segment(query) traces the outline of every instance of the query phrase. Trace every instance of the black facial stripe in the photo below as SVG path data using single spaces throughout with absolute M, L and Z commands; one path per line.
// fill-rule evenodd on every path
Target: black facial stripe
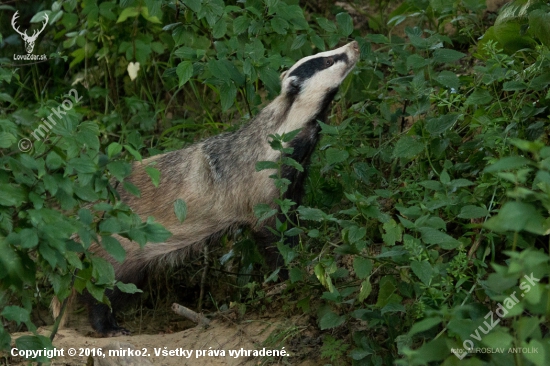
M 331 57 L 335 63 L 341 61 L 346 63 L 349 61 L 348 57 L 346 53 L 342 53 L 328 57 L 317 57 L 309 60 L 304 63 L 298 67 L 290 73 L 289 77 L 294 76 L 301 80 L 305 80 L 310 78 L 316 73 L 326 68 L 326 60 Z

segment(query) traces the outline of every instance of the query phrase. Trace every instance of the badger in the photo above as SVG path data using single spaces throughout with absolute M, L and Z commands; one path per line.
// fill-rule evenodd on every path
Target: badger
M 276 262 L 278 254 L 272 245 L 276 240 L 266 226 L 274 223 L 268 220 L 259 224 L 254 214 L 254 207 L 261 203 L 273 204 L 273 200 L 279 197 L 279 191 L 270 177 L 273 172 L 269 170 L 255 171 L 257 161 L 277 161 L 281 154 L 270 146 L 269 135 L 301 130 L 285 147 L 293 148 L 290 156 L 304 167 L 303 172 L 288 166 L 283 167 L 282 176 L 291 182 L 284 196 L 300 205 L 304 190 L 304 184 L 310 159 L 319 139 L 320 121 L 326 120 L 330 104 L 343 81 L 359 59 L 359 46 L 355 40 L 342 47 L 303 58 L 281 75 L 281 93 L 248 123 L 236 131 L 213 136 L 183 149 L 151 157 L 134 165 L 129 181 L 140 189 L 141 196 L 137 197 L 117 188 L 121 200 L 129 206 L 143 219 L 152 216 L 173 234 L 165 243 L 147 245 L 142 248 L 125 238 L 117 237 L 127 253 L 126 260 L 121 263 L 114 260 L 98 245 L 93 245 L 91 249 L 94 253 L 110 261 L 114 267 L 116 280 L 126 283 L 143 284 L 148 269 L 184 258 L 192 251 L 199 251 L 207 243 L 214 242 L 231 229 L 249 226 L 254 238 L 267 257 L 267 262 Z M 96 301 L 88 294 L 83 294 L 92 328 L 101 336 L 113 336 L 130 333 L 116 323 L 115 312 L 130 296 L 116 289 L 106 291 L 111 307 Z M 184 200 L 188 208 L 187 218 L 181 224 L 173 211 L 173 204 L 178 199 Z M 144 168 L 152 163 L 162 173 L 158 188 L 153 185 Z M 53 305 L 55 318 L 59 315 L 60 307 L 58 302 Z

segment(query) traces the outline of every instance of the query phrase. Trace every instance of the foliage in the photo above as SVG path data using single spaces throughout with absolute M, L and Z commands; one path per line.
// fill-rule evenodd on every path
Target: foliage
M 20 10 L 20 23 L 41 22 L 43 12 L 51 19 L 34 53 L 48 55 L 48 61 L 20 66 L 16 60 L 0 59 L 0 263 L 0 348 L 9 348 L 11 338 L 5 326 L 37 331 L 32 311 L 53 294 L 44 291 L 49 285 L 60 299 L 66 298 L 72 286 L 106 302 L 103 291 L 114 286 L 131 292 L 137 289 L 115 282 L 111 264 L 90 254 L 90 246 L 99 242 L 119 262 L 126 256 L 114 233 L 142 244 L 164 241 L 170 234 L 151 219 L 143 222 L 117 198 L 115 187 L 120 184 L 133 195 L 141 192 L 126 180 L 134 160 L 181 147 L 203 137 L 235 128 L 253 116 L 279 90 L 278 74 L 297 59 L 333 47 L 350 36 L 361 46 L 361 62 L 342 86 L 327 124 L 321 123 L 322 140 L 309 168 L 306 203 L 299 207 L 289 200 L 277 199 L 278 211 L 268 204 L 255 208 L 260 220 L 281 212 L 288 222 L 278 221 L 273 230 L 281 239 L 278 246 L 289 268 L 288 310 L 313 315 L 324 340 L 321 358 L 354 365 L 456 363 L 452 350 L 472 342 L 476 347 L 505 348 L 505 353 L 470 353 L 463 363 L 548 364 L 549 268 L 550 152 L 548 144 L 550 61 L 547 29 L 549 9 L 545 2 L 516 0 L 503 9 L 492 27 L 483 11 L 486 2 L 478 0 L 431 1 L 405 0 L 389 14 L 390 1 L 349 3 L 360 15 L 366 5 L 377 9 L 367 23 L 375 32 L 354 28 L 353 17 L 336 5 L 305 13 L 295 1 L 259 0 L 236 2 L 213 0 L 96 2 L 75 0 L 28 5 Z M 14 8 L 8 4 L 0 16 L 2 48 L 9 54 L 22 54 L 22 42 L 8 24 Z M 283 164 L 302 168 L 290 158 L 274 163 L 259 162 L 256 169 L 273 169 L 277 187 L 284 193 L 288 182 L 279 175 Z M 524 295 L 491 329 L 485 324 L 489 311 L 494 313 L 515 293 Z M 50 346 L 49 339 L 36 335 L 17 339 L 18 349 L 38 349 Z M 284 153 L 290 136 L 271 136 L 273 148 Z M 185 201 L 174 201 L 174 214 L 182 222 L 188 214 Z M 30 152 L 21 152 L 18 139 L 27 138 L 35 145 Z M 536 347 L 539 353 L 507 353 L 513 347 Z M 150 165 L 146 171 L 156 185 L 161 173 Z M 526 277 L 539 279 L 522 289 Z M 299 238 L 298 246 L 288 246 L 289 238 Z M 246 251 L 246 239 L 235 245 Z

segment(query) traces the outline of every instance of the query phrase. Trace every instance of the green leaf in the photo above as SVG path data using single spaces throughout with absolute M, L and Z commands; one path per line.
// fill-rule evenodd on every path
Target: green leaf
M 341 150 L 334 148 L 328 148 L 325 153 L 326 159 L 327 159 L 327 163 L 331 165 L 343 162 L 347 160 L 349 156 L 349 153 L 345 150 Z
M 242 33 L 249 27 L 250 23 L 250 19 L 247 17 L 243 15 L 236 18 L 233 22 L 233 31 L 235 35 L 239 35 Z
M 226 83 L 223 83 L 220 88 L 220 98 L 222 109 L 223 112 L 227 111 L 233 104 L 237 94 L 237 89 L 233 83 L 234 82 L 230 82 Z
M 509 156 L 501 159 L 484 169 L 484 173 L 489 173 L 498 172 L 504 170 L 512 170 L 526 167 L 532 164 L 531 160 L 528 159 L 521 156 Z
M 17 349 L 22 350 L 34 350 L 53 349 L 51 342 L 48 337 L 40 335 L 25 335 L 20 337 L 15 340 L 15 345 Z M 43 355 L 33 358 L 33 360 L 45 363 L 52 361 Z
M 284 35 L 288 34 L 286 29 L 290 26 L 288 22 L 282 18 L 278 16 L 275 16 L 271 21 L 271 25 L 274 31 L 279 34 Z
M 261 222 L 273 216 L 277 213 L 277 210 L 272 208 L 270 205 L 266 204 L 258 204 L 254 206 L 254 213 L 256 218 L 258 218 L 258 222 Z
M 412 261 L 411 264 L 411 268 L 414 274 L 427 286 L 431 285 L 430 284 L 433 273 L 433 271 L 432 267 L 430 263 L 426 261 Z
M 482 89 L 476 89 L 467 99 L 464 104 L 467 106 L 472 105 L 485 105 L 490 103 L 493 99 L 493 98 L 490 93 L 486 90 Z
M 548 235 L 550 228 L 541 214 L 531 204 L 512 201 L 504 204 L 496 216 L 491 217 L 484 225 L 488 229 L 499 232 L 512 231 L 518 232 L 523 230 L 540 235 Z
M 364 227 L 359 227 L 355 225 L 353 225 L 348 228 L 348 239 L 351 244 L 355 243 L 365 237 L 366 233 L 366 228 Z
M 303 280 L 304 275 L 304 271 L 301 269 L 297 267 L 292 267 L 289 271 L 289 276 L 291 283 L 295 283 Z
M 29 229 L 27 228 L 22 230 L 19 234 L 20 235 L 21 247 L 23 248 L 32 248 L 38 245 L 38 239 L 37 230 L 33 228 L 34 229 Z
M 26 200 L 27 196 L 23 187 L 11 185 L 12 184 L 4 184 L 0 183 L 0 205 L 7 206 L 13 206 L 18 207 Z
M 256 171 L 260 171 L 270 169 L 278 169 L 278 167 L 279 167 L 277 163 L 272 161 L 258 161 L 255 167 Z
M 307 39 L 307 35 L 305 34 L 301 34 L 296 37 L 295 37 L 293 42 L 291 46 L 291 50 L 295 50 L 301 48 L 305 43 Z
M 118 161 L 113 161 L 108 163 L 107 166 L 108 171 L 119 181 L 123 181 L 124 179 L 125 178 L 131 174 L 131 168 L 130 164 L 126 163 L 125 161 L 117 160 Z
M 415 323 L 411 328 L 408 333 L 409 336 L 426 331 L 441 323 L 442 319 L 438 317 L 433 317 L 435 318 L 427 318 Z
M 542 9 L 535 9 L 529 13 L 529 33 L 533 34 L 537 38 L 546 46 L 550 46 L 550 12 L 546 11 Z
M 321 28 L 329 33 L 336 33 L 336 26 L 333 22 L 328 20 L 325 18 L 320 17 L 315 19 Z
M 353 262 L 353 266 L 356 276 L 361 279 L 365 279 L 366 278 L 371 274 L 373 266 L 372 261 L 369 259 L 358 256 L 356 256 Z
M 397 142 L 393 151 L 393 156 L 396 158 L 402 158 L 411 159 L 422 152 L 424 149 L 424 144 L 411 136 L 405 135 Z
M 126 191 L 139 198 L 140 196 L 141 198 L 141 193 L 138 187 L 131 183 L 127 181 L 124 181 L 123 183 L 123 187 Z
M 30 321 L 30 312 L 27 310 L 18 306 L 6 306 L 0 314 L 8 320 L 13 321 L 15 321 L 18 325 L 22 323 L 25 323 Z
M 79 173 L 95 173 L 97 169 L 97 168 L 95 164 L 91 159 L 87 158 L 74 158 L 70 160 L 69 160 L 68 164 L 67 169 L 73 168 L 74 169 Z
M 158 188 L 160 181 L 160 174 L 161 174 L 159 170 L 153 167 L 149 166 L 145 168 L 146 173 L 149 175 L 154 186 Z
M 224 37 L 227 31 L 227 23 L 226 21 L 223 17 L 217 21 L 212 29 L 212 34 L 213 38 L 217 38 L 216 39 Z
M 183 61 L 178 64 L 178 65 L 176 69 L 176 74 L 178 75 L 179 79 L 179 87 L 183 87 L 182 86 L 189 81 L 193 74 L 193 66 L 191 61 Z
M 183 3 L 190 9 L 195 12 L 199 12 L 201 9 L 201 0 L 183 0 Z
M 372 285 L 370 282 L 370 277 L 369 277 L 361 283 L 360 291 L 359 292 L 358 297 L 358 301 L 361 302 L 365 300 L 369 296 L 372 291 Z
M 458 216 L 459 218 L 470 219 L 485 217 L 489 214 L 488 210 L 486 208 L 472 205 L 468 205 L 463 207 L 462 208 L 459 215 Z
M 108 146 L 107 151 L 108 157 L 111 158 L 116 155 L 120 153 L 122 150 L 122 145 L 118 144 L 120 143 L 113 142 Z
M 337 13 L 336 18 L 337 23 L 340 31 L 340 35 L 341 35 L 345 37 L 349 36 L 353 31 L 353 21 L 351 17 L 348 13 L 344 12 L 342 12 L 338 14 Z
M 116 260 L 120 263 L 124 262 L 126 256 L 126 252 L 125 250 L 117 239 L 111 236 L 101 236 L 101 244 L 104 249 Z
M 111 217 L 104 220 L 100 223 L 99 227 L 102 232 L 114 233 L 118 233 L 121 229 L 121 226 L 117 218 L 113 217 Z
M 396 302 L 389 302 L 388 304 L 384 306 L 381 310 L 381 314 L 383 315 L 387 313 L 390 313 L 401 312 L 405 313 L 406 311 L 405 307 L 401 304 Z
M 326 218 L 326 214 L 322 211 L 318 209 L 307 207 L 301 206 L 297 209 L 300 215 L 300 219 L 314 221 L 321 221 Z
M 383 224 L 383 228 L 385 232 L 382 236 L 384 243 L 389 246 L 394 246 L 396 242 L 402 242 L 402 228 L 395 220 L 391 219 Z
M 117 21 L 117 23 L 119 23 L 124 22 L 127 18 L 131 17 L 135 17 L 139 15 L 141 13 L 140 12 L 137 8 L 133 7 L 130 7 L 123 9 Z
M 94 256 L 90 258 L 93 266 L 92 276 L 96 279 L 95 285 L 109 285 L 113 284 L 115 279 L 115 275 L 114 270 L 111 264 L 106 260 L 100 257 Z
M 181 224 L 186 219 L 187 213 L 187 209 L 188 211 L 187 205 L 185 201 L 181 199 L 177 199 L 174 203 L 174 210 L 175 214 Z
M 428 227 L 423 227 L 418 230 L 421 232 L 424 243 L 431 245 L 438 245 L 442 248 L 447 250 L 454 249 L 460 245 L 460 242 L 447 234 L 440 231 L 436 229 Z
M 445 64 L 457 61 L 462 58 L 466 56 L 464 53 L 450 49 L 436 49 L 434 52 L 433 58 L 436 62 Z
M 122 292 L 131 294 L 138 293 L 142 293 L 143 291 L 138 288 L 137 288 L 135 284 L 131 283 L 126 284 L 119 281 L 116 282 L 116 287 Z
M 16 138 L 13 134 L 6 132 L 0 132 L 0 148 L 9 148 L 12 144 L 16 142 Z
M 147 241 L 155 243 L 161 243 L 165 241 L 172 236 L 172 233 L 164 228 L 161 224 L 152 222 L 148 218 L 148 224 L 144 227 L 142 231 L 147 237 Z
M 330 329 L 337 327 L 344 323 L 346 319 L 345 315 L 340 316 L 329 310 L 323 315 L 319 321 L 319 325 L 321 330 Z
M 439 135 L 444 133 L 452 127 L 456 122 L 461 115 L 457 113 L 448 113 L 436 118 L 431 118 L 427 119 L 426 130 L 432 135 Z

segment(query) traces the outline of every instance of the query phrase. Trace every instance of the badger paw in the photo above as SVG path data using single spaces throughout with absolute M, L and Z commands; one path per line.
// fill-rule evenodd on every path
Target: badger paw
M 131 335 L 131 332 L 128 330 L 122 327 L 118 327 L 118 326 L 110 330 L 99 334 L 102 337 L 115 337 L 127 335 Z

